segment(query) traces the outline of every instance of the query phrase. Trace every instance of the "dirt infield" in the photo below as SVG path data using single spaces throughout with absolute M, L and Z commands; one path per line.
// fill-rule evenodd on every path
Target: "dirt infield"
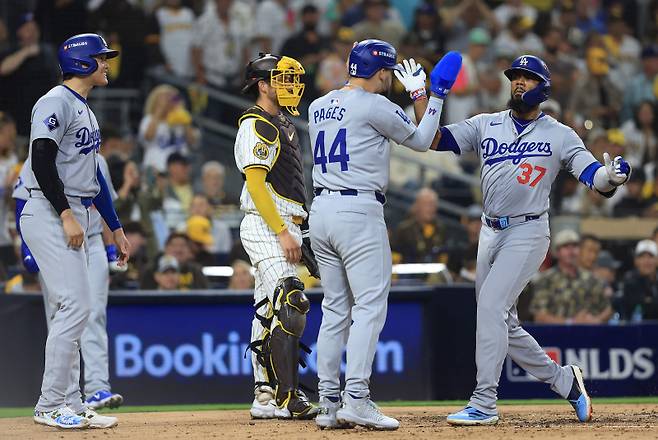
M 554 405 L 502 406 L 500 410 L 502 418 L 500 423 L 494 427 L 457 428 L 448 426 L 445 422 L 445 415 L 459 408 L 453 407 L 390 407 L 384 409 L 386 413 L 396 417 L 401 421 L 401 429 L 392 432 L 372 431 L 361 429 L 326 431 L 318 430 L 313 422 L 255 421 L 250 420 L 247 411 L 215 411 L 118 414 L 120 422 L 118 426 L 110 430 L 64 431 L 33 424 L 31 418 L 14 418 L 0 419 L 0 438 L 4 440 L 11 439 L 60 439 L 64 438 L 93 439 L 138 439 L 154 440 L 177 439 L 217 439 L 221 438 L 262 440 L 275 439 L 346 439 L 350 438 L 369 439 L 381 438 L 396 439 L 502 439 L 534 440 L 543 439 L 566 439 L 570 440 L 619 438 L 624 440 L 639 439 L 656 439 L 658 435 L 658 405 L 654 404 L 594 405 L 594 420 L 588 424 L 578 423 L 569 405 Z

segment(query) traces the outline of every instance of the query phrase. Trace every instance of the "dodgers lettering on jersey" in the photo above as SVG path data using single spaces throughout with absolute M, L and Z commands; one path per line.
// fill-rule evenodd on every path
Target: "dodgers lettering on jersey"
M 314 188 L 326 188 L 332 190 L 350 189 L 385 192 L 389 181 L 390 149 L 389 139 L 402 144 L 415 130 L 415 126 L 400 107 L 381 95 L 367 92 L 360 88 L 334 90 L 312 102 L 308 110 L 310 140 L 314 158 L 313 177 Z
M 461 152 L 475 151 L 481 159 L 481 187 L 483 195 L 483 211 L 487 216 L 494 217 L 529 215 L 540 215 L 548 211 L 550 202 L 549 197 L 552 184 L 560 170 L 564 168 L 578 179 L 583 171 L 596 160 L 573 130 L 547 115 L 542 115 L 536 120 L 528 125 L 519 136 L 511 114 L 511 109 L 496 113 L 478 115 L 464 121 L 446 126 Z
M 64 193 L 71 196 L 93 197 L 99 192 L 100 188 L 96 178 L 97 158 L 101 142 L 101 138 L 98 123 L 95 116 L 88 106 L 84 98 L 65 86 L 59 85 L 52 89 L 38 100 L 32 110 L 29 155 L 24 167 L 27 171 L 24 176 L 23 182 L 27 188 L 40 188 L 32 171 L 31 162 L 32 143 L 35 139 L 44 138 L 51 139 L 56 142 L 59 148 L 56 160 L 56 166 L 58 174 L 64 186 Z

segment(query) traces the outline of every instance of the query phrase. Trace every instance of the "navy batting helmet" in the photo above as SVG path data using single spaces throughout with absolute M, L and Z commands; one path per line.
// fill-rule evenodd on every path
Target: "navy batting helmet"
M 91 74 L 98 68 L 98 64 L 94 57 L 105 54 L 108 59 L 113 58 L 119 55 L 118 51 L 109 49 L 105 40 L 99 35 L 90 33 L 79 34 L 69 38 L 60 46 L 58 53 L 59 64 L 63 74 L 71 74 L 81 76 L 87 76 Z
M 384 41 L 375 39 L 368 39 L 357 43 L 352 49 L 349 56 L 349 75 L 353 77 L 366 78 L 370 78 L 379 70 L 383 68 L 397 70 L 397 53 L 394 47 L 390 44 Z
M 534 107 L 547 100 L 549 96 L 551 84 L 550 79 L 550 72 L 545 62 L 536 56 L 530 55 L 522 55 L 513 61 L 510 68 L 506 69 L 504 73 L 507 78 L 512 80 L 514 72 L 520 71 L 531 74 L 540 82 L 535 88 L 522 94 L 522 101 L 529 105 Z

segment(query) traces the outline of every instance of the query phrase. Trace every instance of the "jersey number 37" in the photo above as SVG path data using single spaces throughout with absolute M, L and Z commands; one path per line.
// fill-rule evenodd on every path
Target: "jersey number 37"
M 314 152 L 314 165 L 320 165 L 322 173 L 327 173 L 327 163 L 340 163 L 341 168 L 341 172 L 349 170 L 348 163 L 350 158 L 347 152 L 346 129 L 342 127 L 337 133 L 330 147 L 328 157 L 325 152 L 325 131 L 323 130 L 319 131 L 315 141 Z

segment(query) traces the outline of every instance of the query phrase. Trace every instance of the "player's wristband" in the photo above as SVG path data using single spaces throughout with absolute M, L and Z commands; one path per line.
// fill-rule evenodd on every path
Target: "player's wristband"
M 410 96 L 413 101 L 415 101 L 422 98 L 427 98 L 427 93 L 425 88 L 421 88 L 414 91 L 410 92 Z

